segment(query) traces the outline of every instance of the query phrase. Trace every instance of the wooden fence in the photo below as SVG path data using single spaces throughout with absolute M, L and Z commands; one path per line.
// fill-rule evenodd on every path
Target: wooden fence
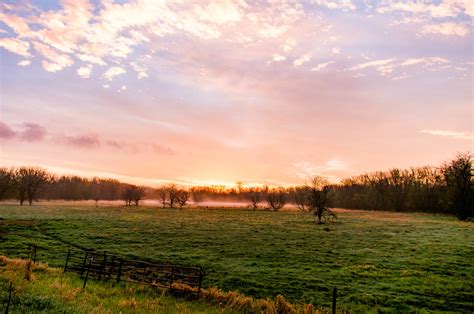
M 193 267 L 174 264 L 158 264 L 139 260 L 127 259 L 121 256 L 104 252 L 100 252 L 84 250 L 69 250 L 66 255 L 66 259 L 64 265 L 64 272 L 73 272 L 79 274 L 84 280 L 84 288 L 88 279 L 93 279 L 101 281 L 128 282 L 147 285 L 162 288 L 166 288 L 175 293 L 190 294 L 199 298 L 201 290 L 203 278 L 205 273 L 202 267 Z M 37 246 L 31 246 L 30 260 L 36 260 Z

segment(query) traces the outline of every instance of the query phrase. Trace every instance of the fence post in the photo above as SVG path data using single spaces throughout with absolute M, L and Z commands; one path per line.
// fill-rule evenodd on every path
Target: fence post
M 103 260 L 99 273 L 98 278 L 98 280 L 100 280 L 102 275 L 103 271 L 105 268 L 107 257 L 106 253 L 105 252 L 104 250 L 103 257 L 104 255 Z
M 169 289 L 172 290 L 172 285 L 174 278 L 174 266 L 172 266 L 171 271 L 171 276 L 169 285 Z
M 84 270 L 86 263 L 88 255 L 88 253 L 86 250 L 85 254 L 82 267 L 81 269 L 81 273 L 80 275 L 82 276 L 84 272 Z
M 145 277 L 146 275 L 146 265 L 143 265 L 142 279 L 143 283 L 146 283 Z
M 201 286 L 202 286 L 203 272 L 202 267 L 200 267 L 199 282 L 197 297 L 199 300 L 200 296 Z
M 12 281 L 10 281 L 9 294 L 9 295 L 5 311 L 5 314 L 8 314 L 9 310 L 9 305 L 11 300 L 12 290 L 12 283 L 13 285 Z
M 335 286 L 333 290 L 332 307 L 332 314 L 335 314 L 336 312 L 336 303 L 337 293 L 337 289 Z
M 92 258 L 92 255 L 89 259 L 88 268 L 87 266 L 86 274 L 84 278 L 83 289 L 85 289 L 89 273 L 89 271 L 91 264 L 93 256 Z
M 33 264 L 37 263 L 36 262 L 37 251 L 37 247 L 35 244 L 33 247 Z
M 111 265 L 109 269 L 109 272 L 107 276 L 107 280 L 110 280 L 114 269 L 115 265 L 116 256 L 114 254 L 112 257 Z
M 118 284 L 120 281 L 120 279 L 122 272 L 123 259 L 121 256 L 120 261 L 117 277 L 116 280 Z
M 70 256 L 71 250 L 69 250 L 67 254 L 66 260 L 63 272 L 67 272 L 66 271 L 68 264 Z

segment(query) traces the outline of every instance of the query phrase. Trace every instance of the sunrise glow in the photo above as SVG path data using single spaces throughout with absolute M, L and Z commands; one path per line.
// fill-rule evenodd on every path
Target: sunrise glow
M 470 0 L 438 1 L 370 1 L 332 0 L 255 2 L 242 0 L 206 2 L 196 1 L 169 2 L 154 0 L 116 1 L 112 0 L 6 1 L 0 3 L 1 96 L 0 101 L 0 166 L 36 165 L 60 173 L 117 178 L 121 181 L 152 186 L 173 182 L 183 185 L 232 185 L 238 181 L 248 184 L 288 185 L 302 183 L 313 174 L 324 174 L 332 181 L 364 172 L 395 167 L 435 165 L 459 152 L 473 150 L 473 65 L 472 22 L 474 7 Z

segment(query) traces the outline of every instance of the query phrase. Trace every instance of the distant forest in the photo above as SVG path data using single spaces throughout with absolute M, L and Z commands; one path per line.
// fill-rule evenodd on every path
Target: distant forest
M 400 212 L 419 212 L 452 214 L 463 220 L 474 217 L 474 191 L 472 165 L 472 154 L 463 153 L 437 167 L 430 166 L 374 172 L 344 179 L 338 184 L 331 184 L 322 177 L 316 177 L 308 184 L 290 187 L 247 187 L 239 182 L 233 189 L 222 186 L 209 186 L 181 187 L 174 184 L 170 184 L 156 188 L 133 185 L 106 178 L 84 178 L 76 176 L 57 176 L 41 168 L 34 167 L 0 168 L 0 200 L 17 199 L 22 206 L 25 202 L 31 204 L 38 199 L 51 200 L 93 200 L 97 203 L 102 200 L 123 200 L 127 206 L 138 205 L 144 198 L 160 200 L 163 207 L 182 208 L 192 200 L 195 207 L 201 202 L 211 200 L 247 202 L 252 209 L 280 210 L 285 204 L 293 204 L 303 211 L 312 211 L 314 203 L 323 198 L 324 206 L 352 209 L 381 210 Z

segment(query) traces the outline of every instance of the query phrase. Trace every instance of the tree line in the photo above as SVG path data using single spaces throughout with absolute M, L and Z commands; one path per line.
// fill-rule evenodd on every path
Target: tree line
M 17 199 L 22 206 L 25 202 L 31 204 L 38 199 L 53 200 L 93 200 L 97 203 L 101 200 L 123 200 L 127 206 L 138 206 L 144 198 L 158 199 L 163 207 L 184 208 L 191 199 L 196 207 L 205 200 L 219 200 L 245 202 L 253 209 L 278 211 L 288 204 L 292 204 L 302 211 L 313 212 L 318 222 L 336 217 L 330 208 L 335 207 L 354 209 L 383 210 L 402 212 L 416 211 L 420 212 L 453 214 L 463 220 L 474 216 L 474 192 L 472 170 L 472 156 L 468 153 L 463 153 L 437 167 L 422 167 L 372 172 L 344 179 L 338 184 L 330 184 L 323 176 L 315 176 L 305 185 L 289 187 L 247 187 L 239 181 L 233 189 L 222 186 L 197 186 L 189 188 L 182 188 L 173 183 L 156 188 L 123 183 L 113 179 L 101 178 L 84 178 L 77 176 L 56 176 L 41 168 L 34 167 L 0 168 L 0 200 Z
M 334 204 L 339 207 L 355 209 L 386 210 L 398 212 L 411 212 L 416 211 L 432 213 L 442 213 L 453 214 L 463 220 L 474 216 L 474 192 L 472 162 L 472 155 L 464 153 L 438 167 L 421 167 L 406 169 L 394 169 L 369 173 L 345 179 L 334 188 Z

